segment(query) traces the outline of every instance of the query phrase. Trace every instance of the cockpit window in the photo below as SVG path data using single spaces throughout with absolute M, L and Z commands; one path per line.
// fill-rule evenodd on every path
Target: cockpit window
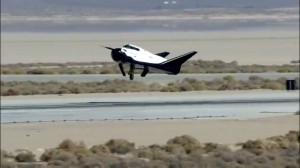
M 131 49 L 138 51 L 141 51 L 139 49 L 130 45 L 125 45 L 122 47 L 126 48 Z
M 129 48 L 130 50 L 129 45 L 124 45 L 123 47 L 125 48 Z

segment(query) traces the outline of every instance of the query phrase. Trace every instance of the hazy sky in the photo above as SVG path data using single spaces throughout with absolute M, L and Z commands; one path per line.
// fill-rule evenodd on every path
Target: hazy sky
M 158 9 L 181 9 L 188 8 L 211 7 L 240 8 L 262 8 L 295 7 L 299 7 L 299 0 L 1 0 L 1 12 L 7 13 L 42 13 L 61 12 L 87 12 L 103 10 L 128 10 L 139 11 Z

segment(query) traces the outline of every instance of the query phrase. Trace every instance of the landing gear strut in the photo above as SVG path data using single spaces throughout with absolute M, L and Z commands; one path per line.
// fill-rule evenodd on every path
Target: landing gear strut
M 129 75 L 130 80 L 133 80 L 134 78 L 134 72 L 135 68 L 134 64 L 130 64 L 130 69 L 128 73 Z
M 141 77 L 145 77 L 149 71 L 148 67 L 144 67 L 144 69 L 142 73 L 141 72 Z

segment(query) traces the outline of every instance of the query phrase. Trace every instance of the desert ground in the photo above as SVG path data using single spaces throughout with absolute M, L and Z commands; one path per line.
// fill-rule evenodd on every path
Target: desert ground
M 299 31 L 291 29 L 274 29 L 270 28 L 266 29 L 261 28 L 259 29 L 252 29 L 220 31 L 179 32 L 138 32 L 116 33 L 11 33 L 5 32 L 1 33 L 1 64 L 15 63 L 48 62 L 73 62 L 112 61 L 108 50 L 101 48 L 101 45 L 115 47 L 119 47 L 127 43 L 131 43 L 144 48 L 154 53 L 164 51 L 171 51 L 170 58 L 174 57 L 189 51 L 195 50 L 199 53 L 191 59 L 216 60 L 222 60 L 226 62 L 236 61 L 240 64 L 261 64 L 265 65 L 280 64 L 286 64 L 293 60 L 299 59 Z
M 112 33 L 53 33 L 49 34 L 37 33 L 1 33 L 1 64 L 15 63 L 46 62 L 78 62 L 101 61 L 111 61 L 110 52 L 100 47 L 102 45 L 118 47 L 126 43 L 132 43 L 142 47 L 152 52 L 170 51 L 173 57 L 192 50 L 200 52 L 192 59 L 221 60 L 228 62 L 237 61 L 241 64 L 262 64 L 266 65 L 291 63 L 289 61 L 299 59 L 299 31 L 285 30 L 262 29 L 260 30 L 253 30 L 186 32 L 164 32 Z M 83 122 L 49 123 L 11 124 L 1 124 L 1 148 L 10 151 L 17 149 L 27 149 L 41 152 L 41 149 L 55 147 L 63 140 L 67 138 L 77 141 L 83 141 L 89 146 L 97 144 L 102 144 L 113 138 L 123 138 L 133 142 L 138 146 L 154 144 L 164 144 L 168 139 L 185 134 L 193 136 L 201 142 L 213 142 L 230 145 L 250 139 L 265 138 L 277 135 L 282 135 L 291 130 L 299 130 L 299 116 L 293 115 L 275 117 L 241 120 L 222 120 L 218 119 L 204 120 L 175 120 L 153 121 L 105 121 Z
M 9 124 L 1 124 L 1 148 L 9 151 L 13 151 L 17 149 L 28 149 L 40 154 L 46 148 L 56 147 L 63 140 L 68 138 L 78 142 L 83 140 L 89 146 L 98 144 L 102 144 L 111 139 L 116 138 L 123 138 L 135 143 L 137 146 L 141 146 L 155 144 L 163 144 L 169 139 L 181 135 L 190 135 L 198 139 L 201 143 L 212 142 L 228 145 L 234 147 L 234 144 L 251 139 L 267 138 L 267 137 L 286 134 L 289 130 L 299 130 L 299 115 L 287 115 L 283 116 L 243 120 L 223 119 L 192 120 L 134 121 L 112 121 L 72 122 L 50 123 Z

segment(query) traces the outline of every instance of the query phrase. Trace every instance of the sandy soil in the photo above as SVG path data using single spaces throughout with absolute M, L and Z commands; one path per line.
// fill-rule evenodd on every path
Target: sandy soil
M 268 29 L 252 30 L 209 31 L 195 32 L 144 32 L 122 33 L 1 33 L 1 64 L 13 63 L 48 62 L 73 62 L 112 61 L 108 50 L 98 47 L 104 45 L 114 47 L 119 47 L 127 43 L 131 43 L 144 48 L 154 53 L 165 51 L 171 51 L 169 58 L 174 57 L 189 51 L 195 50 L 199 52 L 191 59 L 218 60 L 229 62 L 237 60 L 241 64 L 266 64 L 264 65 L 291 63 L 289 61 L 299 59 L 299 30 L 275 30 L 269 27 Z
M 103 121 L 81 122 L 51 123 L 14 124 L 1 124 L 1 148 L 7 150 L 12 151 L 16 149 L 29 149 L 38 152 L 42 148 L 56 147 L 61 141 L 67 138 L 77 141 L 83 141 L 89 146 L 104 143 L 110 139 L 115 138 L 124 138 L 135 143 L 137 146 L 155 144 L 164 144 L 168 139 L 185 134 L 193 136 L 203 143 L 208 142 L 215 142 L 230 145 L 252 139 L 264 138 L 277 135 L 282 135 L 291 130 L 299 130 L 299 116 L 295 115 L 287 115 L 287 116 L 242 120 L 222 120 L 218 119 L 206 120 L 175 120 L 153 121 Z

